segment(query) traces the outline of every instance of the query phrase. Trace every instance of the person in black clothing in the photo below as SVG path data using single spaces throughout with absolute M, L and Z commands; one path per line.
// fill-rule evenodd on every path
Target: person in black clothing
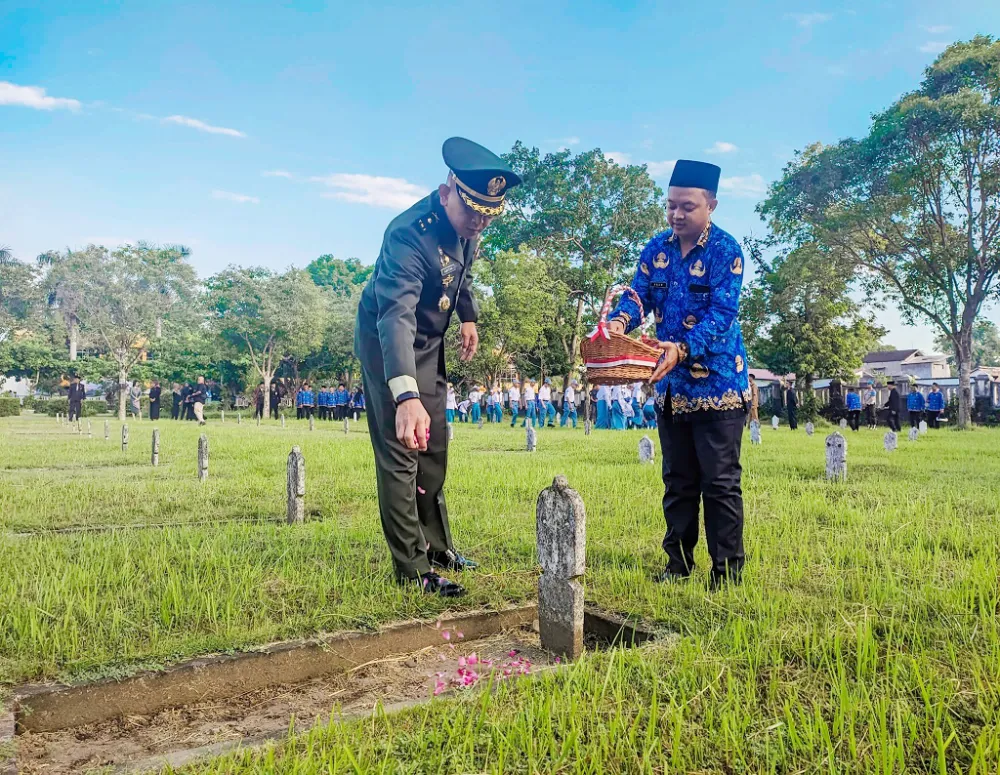
M 259 384 L 254 393 L 255 414 L 255 419 L 264 419 L 265 394 L 264 383 L 262 380 Z
M 158 380 L 154 380 L 149 391 L 149 420 L 154 421 L 159 420 L 161 404 L 160 402 L 162 389 Z
M 194 420 L 193 405 L 190 399 L 193 389 L 190 383 L 185 383 L 185 384 L 181 391 L 182 403 L 182 409 L 181 420 Z
M 279 417 L 279 407 L 283 392 L 281 385 L 277 380 L 271 381 L 269 400 L 269 413 L 276 421 Z
M 183 402 L 182 391 L 179 383 L 174 382 L 172 386 L 172 391 L 171 420 L 179 420 Z
M 206 425 L 203 413 L 203 408 L 208 399 L 208 387 L 203 377 L 199 375 L 197 383 L 193 387 L 188 397 L 193 414 L 199 425 Z
M 68 390 L 68 420 L 72 422 L 79 419 L 81 415 L 82 403 L 86 394 L 85 386 L 81 384 L 79 376 L 74 375 Z
M 797 398 L 794 386 L 794 382 L 790 382 L 786 394 L 786 402 L 789 426 L 791 430 L 797 430 Z
M 901 397 L 895 385 L 895 380 L 891 380 L 887 383 L 890 388 L 890 393 L 885 407 L 888 411 L 887 420 L 891 431 L 900 432 L 900 422 L 899 418 L 901 409 Z

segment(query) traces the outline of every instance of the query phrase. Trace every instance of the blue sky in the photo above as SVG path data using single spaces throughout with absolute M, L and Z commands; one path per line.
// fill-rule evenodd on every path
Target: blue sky
M 465 135 L 501 152 L 518 139 L 546 150 L 599 148 L 623 161 L 645 162 L 664 186 L 673 159 L 710 158 L 725 170 L 717 222 L 739 237 L 764 233 L 753 207 L 796 148 L 865 132 L 869 117 L 917 84 L 925 67 L 949 41 L 1000 31 L 1000 4 L 993 0 L 826 2 L 629 2 L 385 3 L 261 2 L 217 3 L 0 0 L 0 241 L 26 260 L 47 249 L 142 240 L 187 243 L 203 277 L 229 265 L 303 266 L 322 252 L 374 261 L 388 220 L 444 178 L 439 146 L 448 135 Z M 880 314 L 894 345 L 931 347 L 930 330 L 902 327 L 894 311 Z

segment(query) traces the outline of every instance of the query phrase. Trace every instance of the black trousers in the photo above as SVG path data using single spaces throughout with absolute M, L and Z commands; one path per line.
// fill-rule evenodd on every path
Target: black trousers
M 928 424 L 929 428 L 937 429 L 939 426 L 939 422 L 940 412 L 928 410 L 927 414 L 928 420 Z
M 665 488 L 663 508 L 667 529 L 662 546 L 668 557 L 667 571 L 687 576 L 694 566 L 693 552 L 699 536 L 699 503 L 703 504 L 707 544 L 712 563 L 712 576 L 738 577 L 745 562 L 743 539 L 744 513 L 742 496 L 740 452 L 745 419 L 743 415 L 698 422 L 674 421 L 669 413 L 657 409 L 658 431 L 662 454 L 662 475 Z
M 149 407 L 149 419 L 154 421 L 159 420 L 160 414 L 160 400 L 151 401 Z
M 890 411 L 887 416 L 887 420 L 890 430 L 897 432 L 901 430 L 899 414 L 898 412 Z
M 788 420 L 790 429 L 793 430 L 797 429 L 797 409 L 794 407 L 788 407 L 787 413 L 788 415 Z
M 263 420 L 264 414 L 264 405 L 263 401 L 256 402 L 255 411 L 255 419 L 259 418 Z
M 922 412 L 918 411 L 909 411 L 909 415 L 911 427 L 918 427 L 921 419 Z
M 850 410 L 848 413 L 849 425 L 854 432 L 859 430 L 861 410 Z
M 275 420 L 279 419 L 279 402 L 271 402 L 269 406 L 269 413 Z
M 366 357 L 362 359 L 362 377 L 366 399 L 366 414 L 374 454 L 381 525 L 391 553 L 397 579 L 414 579 L 431 570 L 427 551 L 441 552 L 453 549 L 444 489 L 447 468 L 448 431 L 445 416 L 447 385 L 444 369 L 443 341 L 439 338 L 435 344 L 416 352 L 419 372 L 421 361 L 438 359 L 438 377 L 432 384 L 429 380 L 421 381 L 421 400 L 431 419 L 430 438 L 426 452 L 407 449 L 395 436 L 395 402 L 385 380 L 381 350 L 365 341 Z M 346 407 L 340 406 L 341 416 L 346 416 Z
M 68 414 L 67 418 L 69 422 L 72 422 L 79 419 L 81 415 L 82 402 L 78 401 L 70 401 L 68 404 Z
M 174 397 L 171 408 L 171 420 L 178 420 L 180 416 L 181 404 L 180 400 L 178 398 Z
M 865 413 L 866 423 L 869 428 L 873 428 L 877 427 L 877 420 L 876 407 L 873 405 L 866 406 L 864 411 Z
M 193 403 L 185 403 L 184 419 L 187 420 L 192 421 L 196 419 L 194 413 L 194 408 Z

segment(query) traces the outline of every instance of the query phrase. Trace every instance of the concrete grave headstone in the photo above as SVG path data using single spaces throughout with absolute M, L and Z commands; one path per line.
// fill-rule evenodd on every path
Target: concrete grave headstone
M 481 416 L 478 422 L 478 429 L 481 429 L 480 430 L 484 428 L 484 418 Z
M 224 424 L 225 422 L 225 412 L 224 410 L 220 410 L 220 422 Z
M 127 424 L 123 424 L 122 429 L 122 451 L 127 452 L 129 440 L 129 430 Z
M 826 478 L 846 481 L 847 473 L 847 439 L 837 431 L 826 437 Z
M 655 449 L 652 441 L 646 434 L 640 439 L 638 448 L 639 456 L 640 463 L 654 463 L 655 459 Z
M 92 425 L 90 420 L 88 420 L 87 425 L 87 430 L 88 438 L 92 438 Z
M 305 471 L 304 458 L 298 445 L 293 447 L 288 457 L 287 466 L 287 511 L 286 520 L 288 524 L 302 523 L 304 519 Z
M 209 442 L 206 434 L 201 434 L 198 443 L 198 477 L 200 481 L 204 481 L 208 479 L 209 457 Z
M 805 428 L 806 434 L 811 437 L 814 434 L 815 430 L 814 424 L 811 422 L 807 422 Z
M 928 426 L 927 421 L 921 420 L 919 424 L 918 428 L 920 435 L 925 435 L 928 431 Z
M 586 565 L 586 518 L 584 504 L 579 494 L 570 488 L 565 476 L 556 476 L 551 487 L 543 490 L 538 497 L 536 513 L 537 549 L 542 572 L 539 582 L 538 607 L 539 631 L 542 647 L 572 660 L 583 654 L 584 592 L 578 580 L 584 573 Z
M 452 423 L 447 423 L 448 437 L 449 442 L 454 439 L 454 429 Z
M 751 443 L 755 445 L 759 445 L 762 443 L 761 432 L 761 426 L 759 421 L 755 420 L 750 422 L 750 429 Z
M 108 420 L 104 420 L 104 434 L 105 440 L 110 440 L 110 425 Z
M 284 413 L 281 413 L 280 418 L 281 427 L 285 429 L 285 417 Z
M 591 435 L 592 425 L 591 420 L 587 419 L 584 424 L 584 430 L 585 436 Z
M 349 434 L 349 420 L 346 416 L 344 419 L 343 425 L 344 433 L 345 435 Z
M 152 432 L 152 441 L 151 464 L 153 467 L 157 467 L 159 462 L 159 457 L 160 435 L 159 429 L 154 428 Z
M 839 422 L 839 426 L 841 430 L 845 430 L 846 429 L 848 424 L 846 418 L 841 418 Z
M 771 421 L 771 425 L 772 429 L 778 429 L 780 420 L 777 416 L 773 416 Z
M 914 442 L 918 440 L 919 436 L 919 431 L 917 427 L 911 427 L 908 433 L 908 441 Z
M 311 414 L 309 417 L 309 429 L 310 431 L 314 431 L 315 427 L 315 423 L 314 418 Z
M 887 431 L 884 437 L 884 447 L 887 452 L 891 452 L 897 450 L 898 441 L 897 434 L 892 431 Z
M 537 436 L 534 426 L 528 425 L 526 432 L 526 444 L 528 452 L 533 452 L 536 450 L 537 442 Z

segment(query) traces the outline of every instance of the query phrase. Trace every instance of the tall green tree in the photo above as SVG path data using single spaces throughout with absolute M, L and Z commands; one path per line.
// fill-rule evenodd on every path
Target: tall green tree
M 306 270 L 290 269 L 281 275 L 264 268 L 248 268 L 230 267 L 206 281 L 207 299 L 210 326 L 235 354 L 247 356 L 256 376 L 265 383 L 265 390 L 269 390 L 271 381 L 284 358 L 301 359 L 321 346 L 328 313 L 323 294 Z
M 516 251 L 524 244 L 544 258 L 551 274 L 566 287 L 566 295 L 553 319 L 558 328 L 550 333 L 560 345 L 567 376 L 578 359 L 581 338 L 598 313 L 609 288 L 632 278 L 638 257 L 647 241 L 666 226 L 663 195 L 643 166 L 621 166 L 608 159 L 599 148 L 574 156 L 568 151 L 544 154 L 519 142 L 505 158 L 524 181 L 507 195 L 507 213 L 490 227 L 482 248 L 488 258 L 503 250 Z
M 795 157 L 759 209 L 775 233 L 790 242 L 814 242 L 851 257 L 871 292 L 880 292 L 900 308 L 906 322 L 926 321 L 952 343 L 960 379 L 958 427 L 970 424 L 972 398 L 969 378 L 973 364 L 973 333 L 984 304 L 1000 296 L 1000 43 L 986 36 L 949 46 L 927 70 L 920 86 L 875 117 L 866 138 L 845 140 L 832 147 L 813 146 Z
M 18 260 L 7 250 L 7 255 L 0 258 L 0 343 L 7 339 L 15 327 L 28 326 L 37 323 L 42 306 L 43 298 L 41 290 L 37 282 L 37 273 L 34 267 Z
M 356 289 L 364 286 L 374 270 L 374 264 L 366 265 L 356 258 L 350 258 L 345 260 L 336 258 L 331 254 L 325 254 L 312 261 L 306 268 L 313 280 L 317 285 L 330 288 L 336 295 L 351 295 Z
M 751 285 L 751 313 L 759 316 L 753 323 L 753 353 L 765 367 L 777 374 L 795 373 L 809 390 L 815 377 L 848 378 L 861 366 L 863 358 L 886 332 L 849 294 L 854 269 L 850 261 L 810 243 L 780 254 L 772 260 L 766 260 L 756 245 L 751 252 L 759 267 L 758 275 Z
M 972 339 L 972 366 L 1000 367 L 1000 331 L 995 323 L 989 320 L 980 319 L 974 325 Z M 950 338 L 940 335 L 935 338 L 935 347 L 948 356 L 949 363 L 955 364 L 956 360 L 954 345 Z
M 80 343 L 80 313 L 85 301 L 85 288 L 106 259 L 108 254 L 107 248 L 90 245 L 79 251 L 48 251 L 37 256 L 37 264 L 43 271 L 42 286 L 45 290 L 51 311 L 60 318 L 65 326 L 69 360 L 76 361 Z

